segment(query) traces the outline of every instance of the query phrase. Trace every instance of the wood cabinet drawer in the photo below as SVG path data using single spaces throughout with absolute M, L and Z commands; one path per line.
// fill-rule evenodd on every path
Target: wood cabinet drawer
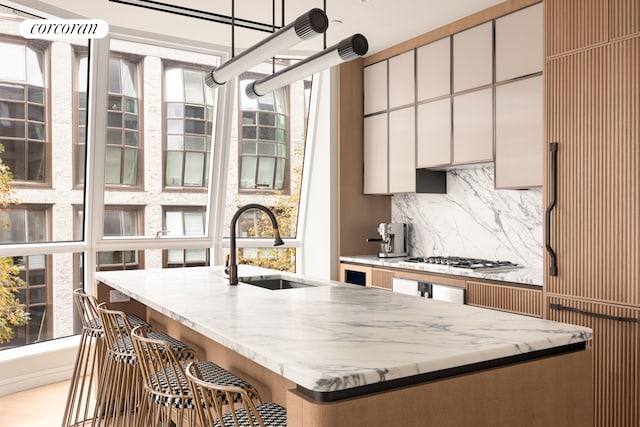
M 480 307 L 487 308 L 535 317 L 542 317 L 543 313 L 543 309 L 542 290 L 523 288 L 478 282 L 470 281 L 466 281 L 467 295 L 467 304 Z

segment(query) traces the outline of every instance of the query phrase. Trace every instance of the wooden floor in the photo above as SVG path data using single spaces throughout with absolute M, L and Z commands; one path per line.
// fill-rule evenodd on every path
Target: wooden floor
M 64 381 L 0 397 L 0 426 L 23 427 L 56 427 L 61 425 L 69 386 L 69 381 Z

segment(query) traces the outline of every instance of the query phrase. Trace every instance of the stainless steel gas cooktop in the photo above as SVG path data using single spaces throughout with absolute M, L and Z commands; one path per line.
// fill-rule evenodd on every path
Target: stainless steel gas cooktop
M 495 261 L 475 258 L 471 258 L 451 256 L 431 256 L 429 257 L 415 257 L 406 259 L 407 262 L 433 264 L 447 266 L 480 272 L 484 271 L 489 272 L 507 271 L 522 268 L 522 266 L 508 261 Z

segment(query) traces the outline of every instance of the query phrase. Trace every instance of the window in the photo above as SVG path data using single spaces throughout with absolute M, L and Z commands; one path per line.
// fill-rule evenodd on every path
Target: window
M 0 212 L 0 222 L 3 226 L 0 229 L 0 242 L 5 243 L 33 243 L 46 242 L 48 239 L 47 233 L 48 225 L 48 206 L 40 206 L 36 205 L 28 206 L 22 205 L 19 207 L 14 207 Z
M 88 64 L 88 57 L 85 52 L 76 54 L 76 80 L 74 97 L 76 116 L 76 125 L 77 131 L 74 137 L 74 184 L 83 186 L 85 178 L 86 150 L 86 130 L 87 114 Z
M 105 207 L 104 216 L 104 236 L 107 237 L 137 236 L 141 235 L 143 208 L 134 206 L 127 206 L 125 207 Z M 141 268 L 142 251 L 130 250 L 122 251 L 106 251 L 98 252 L 98 270 L 102 271 L 109 270 L 136 269 Z
M 44 183 L 47 177 L 46 168 L 46 155 L 48 142 L 47 119 L 47 94 L 45 71 L 45 49 L 37 44 L 26 44 L 10 41 L 0 41 L 0 57 L 4 58 L 0 67 L 0 143 L 5 148 L 1 156 L 12 172 L 15 181 L 22 182 Z
M 105 156 L 105 184 L 133 186 L 141 186 L 139 172 L 142 160 L 141 150 L 139 102 L 140 103 L 137 63 L 131 60 L 111 57 L 109 61 L 108 82 L 107 129 L 106 140 L 107 144 Z
M 215 90 L 207 86 L 204 82 L 204 71 L 191 69 L 166 64 L 164 73 L 165 101 L 165 118 L 166 139 L 165 146 L 165 172 L 164 185 L 168 188 L 206 188 L 208 184 L 208 175 L 209 155 L 211 151 L 211 144 L 214 128 L 214 115 L 216 99 Z
M 205 207 L 164 207 L 164 229 L 168 236 L 203 236 L 205 224 Z M 195 248 L 193 249 L 171 249 L 163 251 L 164 267 L 202 266 L 209 265 L 209 248 Z
M 240 79 L 241 106 L 239 135 L 241 136 L 240 153 L 240 165 L 239 188 L 243 190 L 273 190 L 284 191 L 288 183 L 286 172 L 288 154 L 287 121 L 287 88 L 281 88 L 258 99 L 251 99 L 246 96 L 244 88 L 257 77 L 252 73 L 245 73 Z

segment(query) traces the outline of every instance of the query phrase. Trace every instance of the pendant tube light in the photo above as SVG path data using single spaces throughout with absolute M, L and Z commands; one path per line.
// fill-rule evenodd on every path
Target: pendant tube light
M 304 40 L 306 40 L 325 32 L 328 27 L 328 19 L 324 11 L 318 8 L 314 8 L 300 16 L 293 22 L 283 27 L 260 42 L 242 52 L 220 66 L 212 69 L 205 77 L 206 84 L 210 87 L 222 86 L 228 81 L 256 65 Z
M 262 96 L 274 90 L 301 79 L 307 76 L 366 54 L 368 50 L 368 42 L 365 36 L 361 34 L 356 34 L 330 47 L 280 71 L 253 82 L 246 87 L 246 92 L 247 96 L 254 99 Z

